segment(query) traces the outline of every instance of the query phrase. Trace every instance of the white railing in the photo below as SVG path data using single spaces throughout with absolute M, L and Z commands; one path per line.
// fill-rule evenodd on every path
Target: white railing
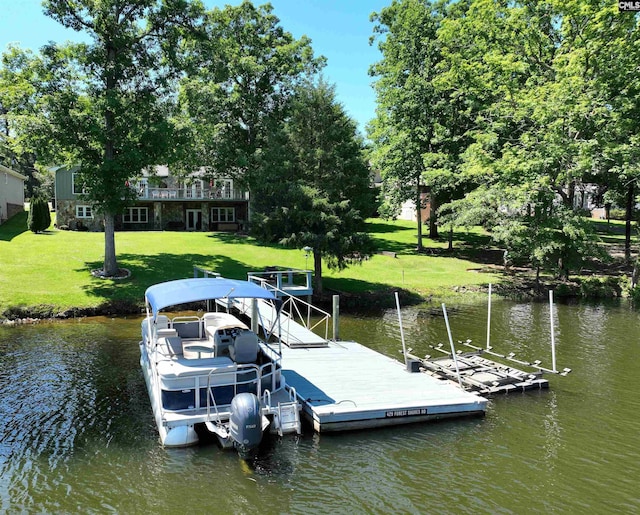
M 256 275 L 249 275 L 248 280 L 257 284 L 270 291 L 283 300 L 283 303 L 280 309 L 280 313 L 285 316 L 288 322 L 294 322 L 300 324 L 307 330 L 312 331 L 323 323 L 325 324 L 325 340 L 328 340 L 328 334 L 329 320 L 333 315 L 296 296 L 271 284 L 267 278 Z M 273 321 L 274 327 L 270 328 L 272 333 L 276 330 L 275 324 L 277 323 L 279 317 L 275 317 Z M 320 317 L 316 322 L 312 324 L 312 318 Z
M 161 200 L 165 201 L 174 200 L 188 200 L 209 199 L 234 201 L 239 200 L 248 200 L 248 192 L 240 190 L 227 189 L 221 188 L 204 188 L 200 189 L 184 188 L 166 188 L 149 187 L 138 190 L 138 198 L 146 200 Z

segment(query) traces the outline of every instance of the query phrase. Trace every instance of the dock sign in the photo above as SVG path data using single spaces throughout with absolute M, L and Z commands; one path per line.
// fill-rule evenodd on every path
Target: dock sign
M 640 1 L 619 1 L 618 3 L 619 11 L 640 11 Z
M 415 408 L 411 409 L 399 410 L 387 411 L 385 414 L 385 418 L 406 417 L 412 416 L 427 415 L 428 413 L 426 408 Z

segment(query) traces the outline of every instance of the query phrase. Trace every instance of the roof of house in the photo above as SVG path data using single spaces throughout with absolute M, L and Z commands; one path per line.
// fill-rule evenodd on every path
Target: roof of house
M 20 179 L 24 181 L 27 180 L 27 177 L 22 175 L 19 173 L 1 164 L 0 165 L 0 172 L 8 174 L 18 179 Z

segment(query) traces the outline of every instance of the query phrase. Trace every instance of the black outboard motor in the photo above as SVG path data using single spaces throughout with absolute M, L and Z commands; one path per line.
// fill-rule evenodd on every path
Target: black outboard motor
M 230 436 L 234 441 L 237 448 L 240 454 L 243 458 L 253 450 L 257 448 L 261 441 L 262 437 L 262 422 L 261 405 L 257 396 L 251 393 L 245 392 L 236 395 L 232 400 L 230 407 Z

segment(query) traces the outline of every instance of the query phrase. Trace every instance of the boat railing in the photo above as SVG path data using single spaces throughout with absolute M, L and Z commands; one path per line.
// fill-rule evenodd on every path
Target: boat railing
M 297 393 L 295 387 L 291 386 L 288 386 L 287 389 L 290 399 L 291 402 L 296 402 L 297 400 Z
M 215 395 L 215 388 L 234 387 L 233 396 L 237 395 L 241 391 L 248 387 L 255 385 L 255 393 L 258 398 L 263 398 L 263 381 L 270 380 L 270 385 L 264 385 L 264 392 L 277 389 L 277 368 L 274 362 L 269 362 L 262 365 L 250 364 L 242 364 L 234 367 L 235 377 L 233 381 L 211 384 L 212 379 L 216 374 L 227 373 L 231 370 L 212 370 L 208 373 L 207 378 L 206 412 L 207 420 L 211 420 L 211 409 L 213 408 L 217 422 L 221 421 L 219 407 Z M 238 377 L 253 371 L 256 374 L 244 380 L 238 380 Z M 190 411 L 188 410 L 174 410 L 177 411 Z M 227 405 L 230 403 L 225 403 L 222 405 Z
M 280 311 L 287 323 L 293 322 L 301 325 L 307 330 L 312 331 L 324 323 L 324 338 L 328 340 L 329 325 L 329 321 L 333 315 L 296 296 L 271 284 L 267 278 L 255 275 L 249 275 L 248 280 L 255 283 L 268 290 L 273 292 L 283 301 Z M 272 325 L 268 332 L 273 335 L 277 329 L 278 318 L 274 317 L 272 321 Z M 281 315 L 280 322 L 281 324 L 283 319 Z
M 271 393 L 269 389 L 265 389 L 262 395 L 262 402 L 263 406 L 271 406 Z
M 280 351 L 269 344 L 266 338 L 265 340 L 260 340 L 265 344 L 261 347 L 266 356 L 275 364 L 280 365 L 282 359 L 282 355 Z

